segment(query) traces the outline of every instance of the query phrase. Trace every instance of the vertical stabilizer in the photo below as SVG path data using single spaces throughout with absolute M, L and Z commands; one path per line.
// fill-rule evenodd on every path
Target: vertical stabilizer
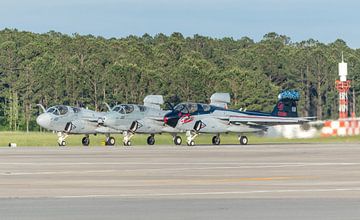
M 151 107 L 149 108 L 161 109 L 161 105 L 164 104 L 163 96 L 161 95 L 149 95 L 145 97 L 143 101 L 144 101 L 144 106 Z
M 211 97 L 210 99 L 211 103 L 209 104 L 220 107 L 227 109 L 229 107 L 226 105 L 230 104 L 230 94 L 228 93 L 214 93 Z

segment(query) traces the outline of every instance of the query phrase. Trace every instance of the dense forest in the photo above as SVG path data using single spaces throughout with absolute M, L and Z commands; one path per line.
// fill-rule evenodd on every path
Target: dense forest
M 226 38 L 218 39 L 197 35 L 185 37 L 180 33 L 174 33 L 169 36 L 162 34 L 151 36 L 145 33 L 142 37 L 134 36 L 107 39 L 90 35 L 84 36 L 76 34 L 71 36 L 53 31 L 42 34 L 5 29 L 0 32 L 0 130 L 38 130 L 35 120 L 40 111 L 35 105 L 40 102 L 46 107 L 57 104 L 82 106 L 97 110 L 105 110 L 104 101 L 112 105 L 119 103 L 141 103 L 145 95 L 152 94 L 162 94 L 168 100 L 173 102 L 186 101 L 208 102 L 210 95 L 215 92 L 230 92 L 232 100 L 231 107 L 252 110 L 271 111 L 276 101 L 278 92 L 285 89 L 296 89 L 302 94 L 299 106 L 301 116 L 315 116 L 319 119 L 336 118 L 338 109 L 337 104 L 337 94 L 334 86 L 338 71 L 337 63 L 341 61 L 341 53 L 344 53 L 345 61 L 348 62 L 349 78 L 353 80 L 352 88 L 360 92 L 360 49 L 349 48 L 344 41 L 339 39 L 332 43 L 325 44 L 312 39 L 300 42 L 292 42 L 289 37 L 275 33 L 268 33 L 258 43 L 246 36 L 240 39 Z M 360 94 L 356 98 L 360 104 Z

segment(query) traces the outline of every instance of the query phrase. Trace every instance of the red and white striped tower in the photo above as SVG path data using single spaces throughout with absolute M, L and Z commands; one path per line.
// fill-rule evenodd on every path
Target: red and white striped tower
M 350 88 L 350 80 L 347 80 L 347 63 L 344 62 L 342 56 L 342 61 L 343 62 L 339 63 L 339 72 L 340 80 L 336 80 L 335 85 L 336 83 L 336 89 L 338 90 L 339 94 L 339 118 L 342 119 L 348 118 L 348 99 L 347 94 Z

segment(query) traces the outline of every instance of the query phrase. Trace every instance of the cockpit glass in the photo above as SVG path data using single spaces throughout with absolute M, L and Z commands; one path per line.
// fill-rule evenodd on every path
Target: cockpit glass
M 185 114 L 189 113 L 189 111 L 186 105 L 184 104 L 177 104 L 179 105 L 175 106 L 174 110 Z
M 117 112 L 121 114 L 125 114 L 125 110 L 124 110 L 123 106 L 119 105 L 120 106 L 115 106 L 112 110 L 112 111 Z
M 134 111 L 134 106 L 130 105 L 123 105 L 123 107 L 125 110 L 126 114 L 128 114 Z
M 77 113 L 81 111 L 81 109 L 76 107 L 74 107 L 72 108 L 74 113 Z
M 65 115 L 68 111 L 68 110 L 67 106 L 66 106 L 58 105 L 60 106 L 55 106 L 48 109 L 47 112 L 47 113 L 51 113 L 55 115 Z
M 193 103 L 187 103 L 186 105 L 188 109 L 189 113 L 193 113 L 197 111 L 198 111 L 198 107 L 197 104 Z
M 68 110 L 67 106 L 58 106 L 58 108 L 60 115 L 65 115 L 68 111 Z
M 205 104 L 203 104 L 201 105 L 204 111 L 206 112 L 210 111 L 211 107 L 212 106 Z
M 53 107 L 50 108 L 45 112 L 49 113 L 53 113 L 56 109 Z

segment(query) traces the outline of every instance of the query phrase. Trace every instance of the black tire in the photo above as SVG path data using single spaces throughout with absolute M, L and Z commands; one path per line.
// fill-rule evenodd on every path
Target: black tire
M 212 144 L 215 145 L 219 145 L 220 143 L 220 137 L 218 136 L 213 136 L 212 140 Z
M 66 146 L 66 141 L 61 141 L 63 142 L 57 144 L 61 147 L 64 146 Z
M 149 136 L 147 139 L 147 144 L 150 145 L 154 145 L 155 144 L 155 140 L 154 136 Z
M 240 144 L 243 145 L 247 145 L 248 143 L 248 138 L 245 136 L 241 136 L 240 139 Z
M 194 146 L 195 144 L 195 142 L 193 141 L 187 142 L 187 145 L 190 146 Z
M 125 144 L 123 145 L 127 146 L 131 146 L 131 141 L 128 141 L 123 143 Z
M 89 146 L 90 140 L 88 137 L 83 137 L 82 140 L 82 145 L 85 146 Z
M 182 141 L 182 138 L 180 136 L 176 136 L 174 139 L 174 144 L 177 145 L 181 145 Z
M 110 146 L 114 146 L 116 142 L 114 137 L 109 137 L 106 142 L 106 145 Z

